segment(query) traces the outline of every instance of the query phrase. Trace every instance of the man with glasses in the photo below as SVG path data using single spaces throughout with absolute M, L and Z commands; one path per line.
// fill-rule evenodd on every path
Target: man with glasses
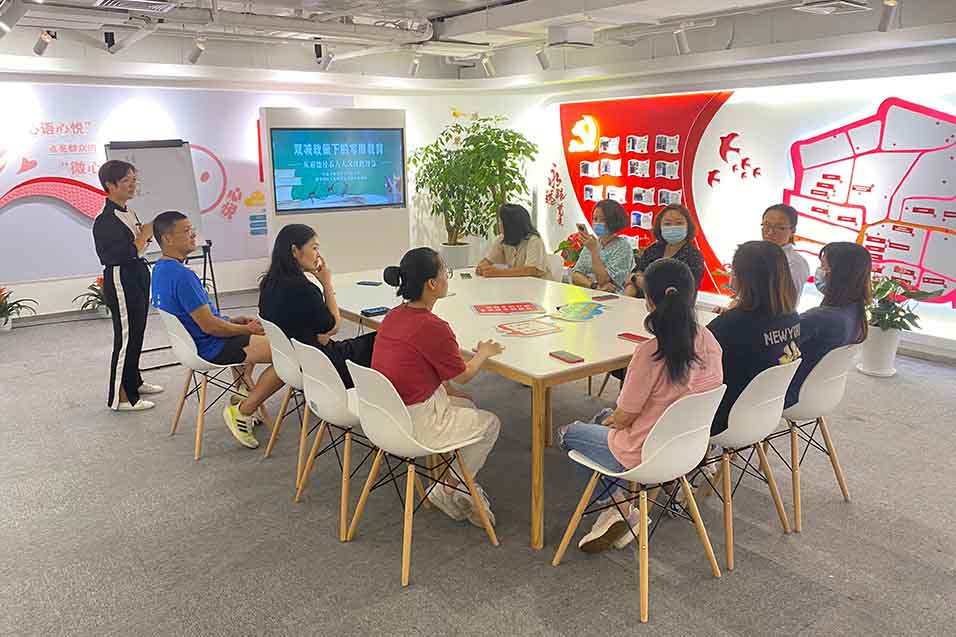
M 797 252 L 794 245 L 795 235 L 798 219 L 798 213 L 793 207 L 781 203 L 768 207 L 762 216 L 762 239 L 774 243 L 782 248 L 787 259 L 790 271 L 797 293 L 796 305 L 799 306 L 804 286 L 810 277 L 810 267 L 805 258 Z

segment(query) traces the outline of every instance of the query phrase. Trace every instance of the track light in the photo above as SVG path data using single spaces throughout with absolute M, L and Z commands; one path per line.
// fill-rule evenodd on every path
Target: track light
M 897 0 L 883 0 L 878 31 L 882 32 L 886 32 L 890 29 L 898 11 L 897 3 L 898 4 Z
M 420 54 L 416 54 L 413 58 L 410 64 L 408 73 L 409 77 L 416 77 L 419 71 L 422 58 Z
M 206 41 L 204 37 L 197 37 L 195 41 L 194 46 L 191 51 L 187 55 L 187 61 L 191 64 L 196 64 L 206 48 Z
M 39 56 L 44 55 L 49 45 L 56 37 L 55 33 L 45 30 L 41 30 L 37 40 L 33 48 L 34 53 Z
M 495 77 L 496 73 L 496 70 L 491 58 L 491 54 L 486 54 L 481 57 L 480 62 L 482 66 L 485 76 L 489 78 Z
M 539 49 L 536 53 L 537 60 L 542 70 L 548 70 L 550 67 L 550 60 L 545 49 Z
M 681 29 L 674 32 L 674 40 L 678 55 L 684 55 L 690 53 L 690 47 L 686 31 L 687 30 Z
M 317 60 L 319 67 L 320 71 L 328 71 L 334 61 L 334 55 L 330 53 L 323 56 Z
M 0 16 L 0 38 L 11 31 L 14 27 L 25 15 L 27 11 L 27 7 L 22 0 L 10 0 L 6 5 L 6 9 Z

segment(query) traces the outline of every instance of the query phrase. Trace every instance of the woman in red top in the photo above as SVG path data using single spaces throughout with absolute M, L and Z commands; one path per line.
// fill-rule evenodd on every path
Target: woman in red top
M 481 469 L 499 434 L 500 422 L 495 414 L 477 408 L 468 395 L 454 388 L 449 381 L 463 385 L 473 379 L 487 359 L 503 351 L 503 346 L 491 340 L 479 342 L 474 355 L 466 364 L 461 355 L 460 347 L 450 325 L 431 312 L 435 302 L 448 295 L 448 272 L 438 253 L 423 246 L 406 252 L 399 266 L 385 268 L 384 278 L 406 301 L 386 315 L 378 331 L 371 366 L 389 379 L 407 406 L 413 425 L 414 438 L 431 447 L 441 447 L 451 442 L 480 436 L 481 440 L 461 450 L 462 459 L 473 476 Z M 476 526 L 484 528 L 469 495 L 438 484 L 429 494 L 430 501 L 455 520 L 467 519 Z M 495 520 L 485 491 L 476 484 L 493 525 Z M 457 480 L 446 477 L 448 481 L 457 487 Z

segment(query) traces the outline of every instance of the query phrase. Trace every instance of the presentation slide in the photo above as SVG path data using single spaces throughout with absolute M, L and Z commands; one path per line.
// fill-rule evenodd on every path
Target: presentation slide
M 354 208 L 405 207 L 404 139 L 402 129 L 292 129 L 272 128 L 271 134 L 274 188 L 277 214 L 286 214 Z

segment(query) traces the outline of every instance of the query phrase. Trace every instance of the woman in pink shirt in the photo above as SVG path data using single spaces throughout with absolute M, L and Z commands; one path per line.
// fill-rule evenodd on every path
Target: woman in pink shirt
M 568 451 L 576 450 L 613 472 L 626 471 L 641 464 L 644 441 L 667 407 L 685 395 L 704 392 L 720 386 L 723 378 L 721 348 L 710 331 L 697 325 L 695 307 L 697 288 L 694 277 L 687 265 L 674 259 L 664 258 L 652 263 L 644 273 L 644 288 L 646 305 L 649 312 L 644 321 L 645 328 L 657 337 L 638 346 L 627 369 L 624 383 L 614 412 L 599 414 L 592 423 L 574 422 L 560 430 L 561 447 Z M 637 528 L 640 513 L 627 503 L 601 511 L 591 531 L 579 541 L 579 548 L 587 552 L 600 552 L 612 547 L 623 548 L 634 538 L 628 527 Z M 598 504 L 610 504 L 611 499 L 624 499 L 614 480 L 602 479 L 598 489 Z M 579 465 L 575 465 L 589 476 L 592 472 Z

